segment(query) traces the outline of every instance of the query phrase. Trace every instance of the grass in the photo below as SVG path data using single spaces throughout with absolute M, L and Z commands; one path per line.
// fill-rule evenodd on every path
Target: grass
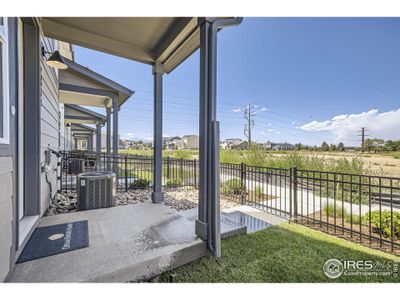
M 351 214 L 348 212 L 346 208 L 338 207 L 336 207 L 336 211 L 335 213 L 335 208 L 333 204 L 328 204 L 330 205 L 325 205 L 323 208 L 324 213 L 330 217 L 342 218 L 343 217 L 346 222 L 354 224 L 359 224 L 362 220 L 359 215 Z
M 290 168 L 295 166 L 299 169 L 338 172 L 357 174 L 373 174 L 372 170 L 366 166 L 362 159 L 365 154 L 360 154 L 352 158 L 333 158 L 335 152 L 315 152 L 293 151 L 268 151 L 258 148 L 254 148 L 249 150 L 244 150 L 228 149 L 220 150 L 220 161 L 223 163 L 230 163 L 239 164 L 242 162 L 250 166 L 259 166 L 279 168 Z M 163 157 L 190 159 L 198 159 L 198 150 L 193 150 L 185 149 L 183 150 L 163 150 Z M 147 156 L 153 156 L 152 150 L 120 150 L 120 154 L 133 154 Z M 326 153 L 330 157 L 320 155 Z M 276 154 L 282 154 L 279 158 Z M 390 155 L 396 155 L 396 152 Z
M 349 173 L 356 174 L 371 174 L 373 171 L 366 167 L 361 157 L 357 156 L 351 159 L 341 158 L 336 158 L 312 155 L 305 155 L 297 151 L 287 152 L 287 155 L 283 155 L 279 157 L 273 155 L 261 149 L 253 149 L 249 150 L 221 150 L 220 157 L 220 161 L 223 163 L 239 163 L 243 162 L 248 165 L 253 166 L 260 166 L 278 168 L 283 168 L 287 169 L 295 166 L 299 169 Z
M 240 235 L 222 240 L 222 254 L 221 258 L 205 257 L 174 270 L 165 273 L 152 280 L 156 282 L 283 282 L 400 282 L 400 277 L 386 276 L 342 276 L 337 279 L 329 279 L 323 272 L 323 266 L 326 260 L 333 258 L 341 260 L 359 260 L 388 261 L 399 260 L 399 258 L 383 252 L 367 248 L 361 245 L 328 235 L 297 224 L 285 224 L 274 226 L 252 234 Z
M 198 157 L 198 150 L 184 149 L 180 150 L 163 150 L 163 157 L 179 158 L 186 159 L 194 159 Z M 120 149 L 118 154 L 125 155 L 123 154 L 134 155 L 149 156 L 153 156 L 153 150 L 150 149 L 146 150 L 126 150 Z

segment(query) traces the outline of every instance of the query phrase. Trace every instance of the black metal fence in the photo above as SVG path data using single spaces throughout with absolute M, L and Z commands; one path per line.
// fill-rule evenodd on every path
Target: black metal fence
M 122 155 L 115 157 L 102 153 L 99 155 L 95 153 L 76 151 L 62 153 L 61 163 L 60 190 L 64 192 L 76 190 L 76 175 L 84 172 L 105 171 L 114 171 L 117 175 L 117 191 L 125 191 L 136 188 L 147 188 L 152 186 L 154 161 L 152 157 L 133 155 Z M 196 160 L 188 160 L 172 158 L 163 159 L 163 185 L 167 187 L 197 187 L 197 164 Z
M 243 164 L 236 164 L 220 163 L 220 190 L 223 199 L 250 206 L 310 226 L 316 227 L 329 233 L 343 236 L 376 246 L 394 251 L 400 251 L 400 178 L 374 176 L 306 170 L 251 166 Z M 152 157 L 129 155 L 123 155 L 115 158 L 103 154 L 99 156 L 94 153 L 65 152 L 62 157 L 61 168 L 61 191 L 67 191 L 76 189 L 76 173 L 104 170 L 111 170 L 117 173 L 118 181 L 117 189 L 122 192 L 134 188 L 152 187 L 153 167 L 154 161 Z M 198 162 L 194 160 L 171 158 L 163 158 L 163 187 L 190 187 L 197 188 L 198 182 Z

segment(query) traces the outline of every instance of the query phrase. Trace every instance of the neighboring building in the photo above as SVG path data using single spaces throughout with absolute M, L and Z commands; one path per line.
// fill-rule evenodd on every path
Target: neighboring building
M 230 139 L 226 139 L 220 143 L 221 148 L 224 149 L 247 149 L 248 147 L 248 142 L 246 141 L 244 141 L 238 138 L 232 138 Z
M 68 70 L 56 69 L 55 60 L 59 65 L 68 61 L 74 64 L 73 49 L 71 45 L 43 36 L 42 18 L 30 17 L 0 17 L 0 185 L 1 189 L 0 198 L 0 281 L 4 281 L 14 266 L 17 258 L 40 220 L 47 210 L 58 189 L 58 157 L 54 154 L 61 150 L 70 150 L 76 147 L 87 148 L 88 140 L 81 137 L 75 141 L 72 131 L 72 126 L 65 119 L 65 104 L 73 100 L 80 101 L 76 91 L 62 91 L 62 87 L 67 88 L 72 86 L 85 88 L 89 91 L 96 90 L 97 80 L 75 81 L 76 70 L 69 70 L 70 77 L 63 76 Z M 115 96 L 120 105 L 134 93 L 124 87 L 124 91 Z M 97 97 L 90 97 L 99 101 L 97 106 L 106 105 L 104 95 Z M 59 59 L 49 60 L 50 57 L 56 57 L 56 50 L 65 58 Z M 104 84 L 104 93 L 114 90 Z M 99 81 L 112 81 L 99 75 Z M 123 87 L 113 82 L 116 91 Z M 86 76 L 90 77 L 93 72 L 85 71 Z M 86 105 L 83 103 L 73 103 L 79 105 Z M 64 77 L 65 82 L 61 83 Z
M 182 140 L 182 145 L 183 149 L 198 149 L 199 147 L 199 137 L 196 135 L 184 135 L 181 140 Z
M 220 145 L 222 149 L 228 149 L 231 147 L 229 146 L 233 144 L 237 144 L 241 142 L 242 142 L 242 140 L 238 138 L 231 138 L 229 139 L 225 139 L 225 140 L 220 142 Z
M 263 144 L 264 149 L 269 150 L 294 150 L 295 148 L 295 146 L 291 144 L 284 142 L 286 143 L 275 143 L 268 141 L 267 143 Z
M 228 145 L 228 149 L 236 149 L 241 150 L 248 149 L 249 144 L 248 143 L 247 141 L 236 141 L 236 140 L 232 142 Z
M 177 136 L 173 137 L 171 137 L 163 138 L 163 143 L 164 149 L 171 150 L 173 150 L 182 149 L 183 147 L 181 138 Z
M 133 149 L 134 143 L 134 141 L 128 140 L 119 140 L 119 148 L 122 149 Z

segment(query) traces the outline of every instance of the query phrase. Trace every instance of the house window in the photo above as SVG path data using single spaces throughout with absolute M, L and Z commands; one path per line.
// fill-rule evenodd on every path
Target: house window
M 0 144 L 9 144 L 9 105 L 8 82 L 9 73 L 8 66 L 8 36 L 7 19 L 0 16 Z

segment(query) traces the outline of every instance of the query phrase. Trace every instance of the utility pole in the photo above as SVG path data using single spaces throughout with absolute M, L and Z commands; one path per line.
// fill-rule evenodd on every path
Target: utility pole
M 245 124 L 244 125 L 244 134 L 248 139 L 248 146 L 249 150 L 251 146 L 251 141 L 252 137 L 251 133 L 253 128 L 254 128 L 255 123 L 254 116 L 255 118 L 257 111 L 256 113 L 255 108 L 257 107 L 254 103 L 250 103 L 245 106 L 244 113 Z

